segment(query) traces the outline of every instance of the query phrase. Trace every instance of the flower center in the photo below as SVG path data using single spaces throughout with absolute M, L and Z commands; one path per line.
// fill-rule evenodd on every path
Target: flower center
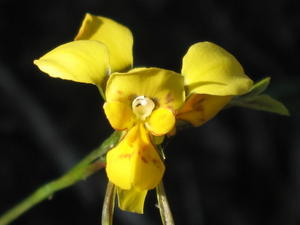
M 150 98 L 143 96 L 139 96 L 135 98 L 132 103 L 132 109 L 134 113 L 139 119 L 144 120 L 151 114 L 155 106 L 155 103 Z

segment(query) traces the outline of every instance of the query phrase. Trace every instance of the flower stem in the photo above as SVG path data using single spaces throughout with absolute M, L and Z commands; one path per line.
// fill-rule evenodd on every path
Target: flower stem
M 114 132 L 111 136 L 106 139 L 100 146 L 84 158 L 76 165 L 61 177 L 50 182 L 40 187 L 29 196 L 12 208 L 3 214 L 0 218 L 0 225 L 6 225 L 13 221 L 26 212 L 34 206 L 44 200 L 52 197 L 54 193 L 58 191 L 68 187 L 76 183 L 81 180 L 86 179 L 86 178 L 102 168 L 105 167 L 105 158 L 104 156 L 107 151 L 113 147 L 118 143 L 121 136 L 121 132 Z
M 158 185 L 156 189 L 157 189 L 157 195 L 158 205 L 160 212 L 161 218 L 163 225 L 175 225 L 173 218 L 168 202 L 164 187 L 162 180 L 159 185 Z

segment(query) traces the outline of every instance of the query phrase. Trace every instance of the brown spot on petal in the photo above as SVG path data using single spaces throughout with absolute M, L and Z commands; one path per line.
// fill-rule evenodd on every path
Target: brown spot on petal
M 121 153 L 120 158 L 131 158 L 132 156 L 133 155 L 128 153 L 126 154 L 122 154 Z
M 172 93 L 170 92 L 169 92 L 166 97 L 165 99 L 165 103 L 168 104 L 172 102 L 173 100 L 174 102 L 174 97 Z
M 151 160 L 151 161 L 154 165 L 156 168 L 161 169 L 161 166 L 158 160 L 154 159 Z
M 196 103 L 193 107 L 194 110 L 199 111 L 204 111 L 204 108 L 202 104 L 203 101 Z
M 144 152 L 148 150 L 148 146 L 142 146 L 141 149 L 142 152 Z
M 135 94 L 131 94 L 128 96 L 128 100 L 131 102 L 138 96 Z
M 152 159 L 152 163 L 154 164 L 158 164 L 158 160 L 154 159 Z
M 143 156 L 141 156 L 141 160 L 145 163 L 148 164 L 148 160 Z

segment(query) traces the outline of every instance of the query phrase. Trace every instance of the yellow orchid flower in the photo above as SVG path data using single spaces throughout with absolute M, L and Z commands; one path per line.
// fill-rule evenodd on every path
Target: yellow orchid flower
M 161 137 L 172 129 L 175 124 L 175 112 L 182 104 L 184 100 L 183 77 L 175 72 L 157 68 L 138 68 L 125 73 L 116 73 L 128 70 L 133 64 L 132 53 L 133 38 L 129 29 L 108 18 L 86 14 L 81 27 L 74 41 L 59 46 L 33 62 L 42 70 L 53 77 L 97 85 L 100 89 L 105 88 L 105 101 L 104 108 L 106 115 L 113 128 L 117 130 L 126 130 L 127 134 L 119 144 L 107 154 L 107 173 L 109 180 L 118 187 L 119 204 L 122 209 L 135 212 L 142 213 L 147 190 L 155 188 L 161 180 L 165 169 L 160 154 L 153 143 L 156 137 Z M 143 179 L 146 174 L 147 179 Z
M 210 42 L 200 42 L 191 46 L 184 57 L 181 74 L 168 70 L 154 67 L 148 68 L 139 68 L 131 69 L 133 62 L 132 52 L 133 38 L 130 29 L 108 18 L 86 14 L 81 27 L 74 41 L 62 45 L 52 50 L 34 62 L 41 70 L 51 76 L 74 81 L 93 84 L 97 86 L 105 98 L 104 111 L 112 127 L 116 130 L 122 130 L 126 134 L 117 146 L 109 151 L 106 158 L 107 162 L 106 170 L 109 181 L 116 185 L 120 208 L 132 212 L 142 213 L 147 191 L 154 188 L 161 182 L 165 169 L 161 155 L 156 146 L 158 139 L 162 140 L 164 135 L 172 133 L 175 129 L 176 119 L 186 121 L 196 126 L 200 125 L 212 118 L 228 103 L 233 96 L 246 93 L 252 87 L 252 81 L 247 77 L 238 61 L 229 53 L 220 47 Z

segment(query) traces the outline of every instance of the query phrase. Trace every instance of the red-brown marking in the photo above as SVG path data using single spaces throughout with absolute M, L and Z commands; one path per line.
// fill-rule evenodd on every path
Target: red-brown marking
M 158 164 L 160 162 L 158 160 L 154 159 L 152 159 L 152 163 L 154 164 Z
M 155 167 L 159 169 L 161 169 L 161 165 L 158 160 L 154 159 L 151 160 Z
M 148 149 L 148 147 L 147 146 L 143 146 L 140 148 L 142 152 L 149 150 Z
M 132 156 L 132 154 L 128 153 L 126 154 L 122 154 L 121 153 L 120 158 L 131 158 Z
M 131 102 L 138 96 L 134 94 L 130 94 L 129 96 L 128 94 L 128 100 Z
M 199 111 L 203 111 L 204 109 L 203 104 L 202 106 L 202 102 L 197 102 L 193 107 L 194 110 Z
M 141 156 L 141 160 L 145 163 L 148 164 L 148 160 L 143 156 Z
M 172 93 L 170 92 L 169 92 L 166 97 L 165 102 L 167 104 L 171 103 L 170 102 L 174 101 L 174 97 Z

